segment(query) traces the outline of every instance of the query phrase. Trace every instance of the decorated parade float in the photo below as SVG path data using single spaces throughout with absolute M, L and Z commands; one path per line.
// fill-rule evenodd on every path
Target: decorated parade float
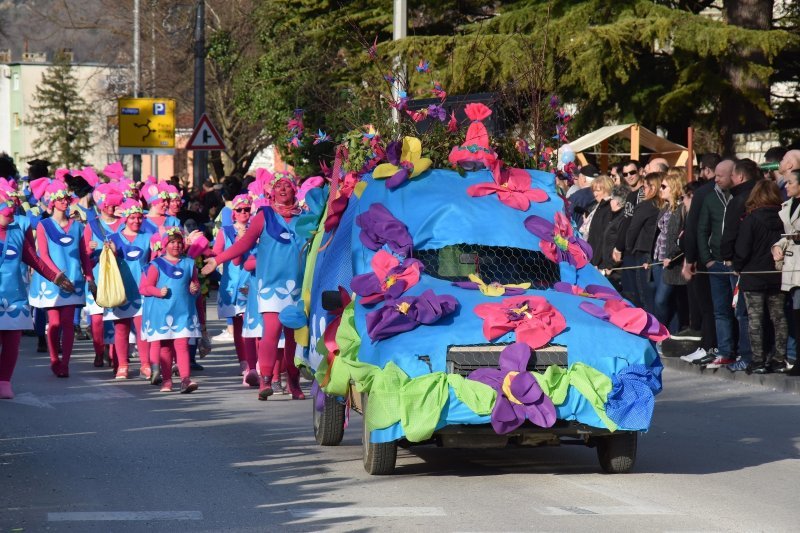
M 567 179 L 574 166 L 569 148 L 538 150 L 537 169 L 517 168 L 500 160 L 484 124 L 493 111 L 479 102 L 461 106 L 462 121 L 436 103 L 412 111 L 403 93 L 390 103 L 413 124 L 425 120 L 461 139 L 445 156 L 449 168 L 437 168 L 426 155 L 424 136 L 404 135 L 385 141 L 370 125 L 350 133 L 339 147 L 330 173 L 327 206 L 318 230 L 309 242 L 301 304 L 282 313 L 283 323 L 294 328 L 299 347 L 296 362 L 312 379 L 314 433 L 320 446 L 339 445 L 352 409 L 363 415 L 363 462 L 369 474 L 388 474 L 394 470 L 397 446 L 431 444 L 447 447 L 486 448 L 513 445 L 537 446 L 574 443 L 596 448 L 602 470 L 611 473 L 629 472 L 635 461 L 638 434 L 650 426 L 656 394 L 661 390 L 661 365 L 655 344 L 669 335 L 653 316 L 622 298 L 591 262 L 592 251 L 571 226 L 565 202 L 556 187 L 556 173 Z M 515 147 L 523 155 L 531 149 L 520 139 Z M 555 99 L 552 106 L 564 123 L 565 114 Z M 444 99 L 444 91 L 434 83 L 433 92 Z

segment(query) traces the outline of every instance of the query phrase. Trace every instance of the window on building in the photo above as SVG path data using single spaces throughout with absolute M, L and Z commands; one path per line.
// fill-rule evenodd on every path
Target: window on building
M 14 73 L 12 77 L 12 89 L 15 90 L 19 90 L 20 88 L 20 77 L 19 73 Z

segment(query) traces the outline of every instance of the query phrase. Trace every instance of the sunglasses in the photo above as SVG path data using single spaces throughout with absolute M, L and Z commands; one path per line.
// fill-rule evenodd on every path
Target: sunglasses
M 661 190 L 666 190 L 668 186 L 666 184 L 662 184 L 660 187 Z
M 626 177 L 631 176 L 637 175 L 638 173 L 637 169 L 632 171 L 626 172 L 622 171 L 622 176 Z
M 249 212 L 252 210 L 249 208 L 237 208 L 233 210 L 238 213 L 244 213 Z

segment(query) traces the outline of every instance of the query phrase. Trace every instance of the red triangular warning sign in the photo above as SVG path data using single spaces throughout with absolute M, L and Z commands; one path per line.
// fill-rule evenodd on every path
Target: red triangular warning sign
M 211 122 L 208 116 L 204 113 L 197 124 L 186 146 L 186 150 L 224 150 L 225 146 L 220 135 Z

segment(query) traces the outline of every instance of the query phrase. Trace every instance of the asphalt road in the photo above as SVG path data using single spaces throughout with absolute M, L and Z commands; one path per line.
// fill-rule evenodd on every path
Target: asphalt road
M 284 395 L 259 403 L 254 390 L 242 388 L 230 345 L 219 345 L 203 362 L 207 369 L 196 376 L 201 388 L 192 395 L 166 394 L 142 381 L 113 382 L 110 369 L 93 369 L 88 342 L 81 343 L 68 379 L 57 379 L 50 374 L 46 355 L 33 353 L 33 339 L 26 338 L 14 382 L 17 399 L 0 403 L 0 531 L 588 531 L 797 531 L 800 464 L 797 459 L 800 434 L 800 396 L 666 368 L 651 432 L 640 436 L 638 460 L 632 475 L 602 475 L 594 450 L 582 447 L 464 451 L 423 447 L 399 451 L 396 476 L 368 476 L 361 465 L 361 418 L 353 412 L 342 446 L 322 448 L 314 444 L 310 401 L 293 401 Z

